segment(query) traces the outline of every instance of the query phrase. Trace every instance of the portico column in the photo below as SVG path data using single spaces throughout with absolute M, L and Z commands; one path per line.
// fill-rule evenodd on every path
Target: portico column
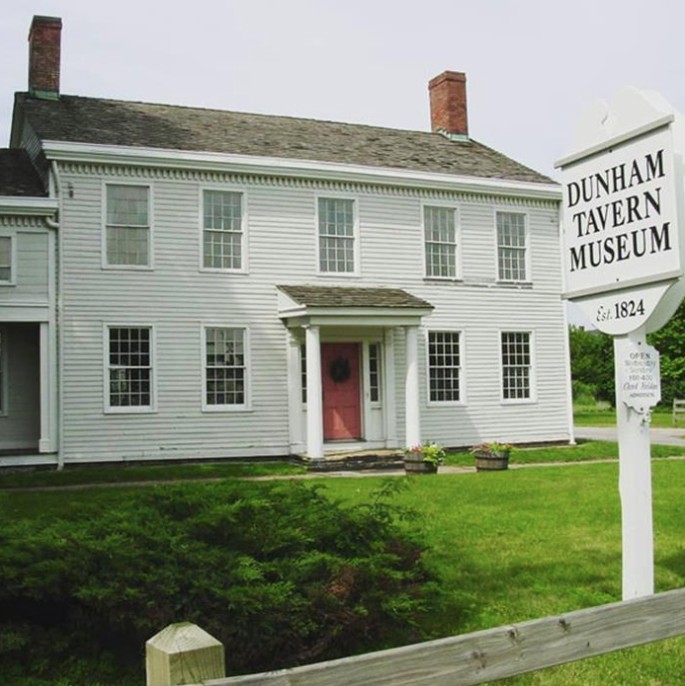
M 306 359 L 307 420 L 307 454 L 312 459 L 323 459 L 323 427 L 322 404 L 321 362 L 320 339 L 320 328 L 316 326 L 306 326 L 305 331 Z
M 405 441 L 407 448 L 421 443 L 420 412 L 418 354 L 418 326 L 406 326 L 405 331 L 406 362 L 405 383 Z

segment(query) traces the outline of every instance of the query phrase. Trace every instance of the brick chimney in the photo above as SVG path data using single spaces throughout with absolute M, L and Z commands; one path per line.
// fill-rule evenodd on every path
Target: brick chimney
M 467 106 L 466 99 L 466 75 L 460 72 L 446 71 L 430 80 L 428 87 L 430 97 L 431 119 L 431 128 L 433 132 L 439 132 L 459 136 L 468 136 Z
M 34 15 L 29 34 L 29 78 L 28 82 L 29 94 L 35 97 L 49 99 L 58 99 L 60 86 L 60 63 L 62 22 L 61 18 Z

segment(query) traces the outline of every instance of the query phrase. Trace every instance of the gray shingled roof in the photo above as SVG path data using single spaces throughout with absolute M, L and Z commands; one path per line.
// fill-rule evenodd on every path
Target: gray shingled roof
M 40 138 L 47 140 L 235 154 L 318 161 L 540 183 L 555 183 L 548 178 L 473 140 L 461 141 L 451 140 L 439 134 L 279 116 L 240 113 L 166 105 L 119 101 L 63 95 L 56 101 L 35 99 L 18 92 L 17 101 Z
M 376 308 L 433 309 L 433 305 L 401 289 L 380 288 L 344 287 L 335 287 L 300 285 L 281 285 L 276 286 L 297 303 L 310 307 L 365 308 Z
M 27 152 L 22 149 L 0 149 L 0 196 L 43 197 L 47 195 L 46 191 L 40 178 L 33 165 Z

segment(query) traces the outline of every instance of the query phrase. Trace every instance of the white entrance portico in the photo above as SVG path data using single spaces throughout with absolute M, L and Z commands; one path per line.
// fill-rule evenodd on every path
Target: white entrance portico
M 339 367 L 322 367 L 322 345 L 343 342 L 358 343 L 359 359 L 353 362 L 361 370 L 359 387 L 361 410 L 360 441 L 369 448 L 396 448 L 419 443 L 421 438 L 419 387 L 418 330 L 423 316 L 430 314 L 433 305 L 400 289 L 306 286 L 278 286 L 279 303 L 278 314 L 289 330 L 288 376 L 289 380 L 290 441 L 293 452 L 305 454 L 309 459 L 322 459 L 328 444 L 324 437 L 324 411 L 336 414 L 336 408 L 329 403 L 324 410 L 324 388 L 331 375 L 334 382 L 343 380 L 335 375 L 345 373 L 347 361 L 343 357 L 334 361 Z M 396 361 L 404 359 L 404 389 L 396 389 Z M 397 431 L 398 404 L 404 404 L 404 430 Z

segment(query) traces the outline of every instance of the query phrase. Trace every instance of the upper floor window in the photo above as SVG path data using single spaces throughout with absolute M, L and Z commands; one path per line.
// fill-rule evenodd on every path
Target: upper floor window
M 527 332 L 501 332 L 502 392 L 503 400 L 523 400 L 532 398 L 532 367 L 531 334 Z
M 354 201 L 349 199 L 329 198 L 319 198 L 318 205 L 319 261 L 319 268 L 320 272 L 355 273 L 355 230 Z
M 116 266 L 151 267 L 151 232 L 149 206 L 149 188 L 145 186 L 123 185 L 106 185 L 106 266 Z
M 520 213 L 504 212 L 497 212 L 497 238 L 498 260 L 498 279 L 504 281 L 527 281 L 526 258 L 526 236 L 525 215 Z
M 0 236 L 0 285 L 11 285 L 14 283 L 13 252 L 13 239 L 9 236 Z
M 239 270 L 243 268 L 243 197 L 241 193 L 225 191 L 205 190 L 203 194 L 203 267 L 207 269 L 230 270 Z
M 205 409 L 216 409 L 236 407 L 245 407 L 247 403 L 247 375 L 246 332 L 245 328 L 219 327 L 207 327 L 204 334 L 205 340 Z
M 430 206 L 424 206 L 424 213 L 425 269 L 426 277 L 443 278 L 457 278 L 457 241 L 456 210 L 450 207 Z
M 109 326 L 108 331 L 108 352 L 107 356 L 108 378 L 107 409 L 114 411 L 133 411 L 153 409 L 153 366 L 152 327 Z
M 460 333 L 447 331 L 428 331 L 428 340 L 429 384 L 429 401 L 434 402 L 457 402 L 461 400 L 461 366 Z

